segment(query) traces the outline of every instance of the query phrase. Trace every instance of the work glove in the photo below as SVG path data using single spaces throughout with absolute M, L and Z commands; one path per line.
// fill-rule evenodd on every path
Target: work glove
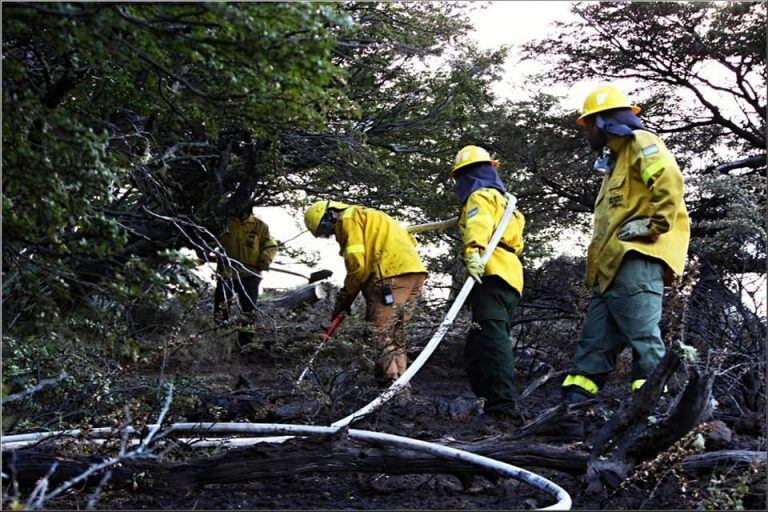
M 341 289 L 338 293 L 336 297 L 331 319 L 333 321 L 337 316 L 343 312 L 346 312 L 347 314 L 351 314 L 351 306 L 354 300 L 354 298 L 345 289 Z
M 479 283 L 482 283 L 482 277 L 484 274 L 484 270 L 485 264 L 481 260 L 480 253 L 472 253 L 465 259 L 465 263 L 467 274 L 474 279 Z
M 659 236 L 651 231 L 651 222 L 650 218 L 643 218 L 641 219 L 632 220 L 626 223 L 618 230 L 617 235 L 618 238 L 623 241 L 629 241 L 644 238 L 655 242 Z

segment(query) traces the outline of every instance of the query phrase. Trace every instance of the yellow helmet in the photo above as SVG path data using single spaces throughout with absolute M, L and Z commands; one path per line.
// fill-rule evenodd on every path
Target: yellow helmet
M 608 85 L 602 85 L 593 90 L 586 98 L 583 104 L 582 115 L 577 119 L 576 123 L 582 126 L 585 124 L 584 119 L 593 114 L 612 109 L 619 108 L 631 108 L 634 114 L 638 114 L 641 110 L 638 106 L 631 104 L 626 96 L 620 90 Z
M 329 201 L 325 200 L 313 203 L 305 212 L 304 219 L 305 225 L 310 232 L 315 236 L 318 236 L 318 228 L 328 208 L 343 209 L 350 207 L 347 204 L 335 201 Z
M 484 149 L 480 147 L 472 145 L 469 145 L 462 148 L 456 155 L 449 177 L 451 177 L 461 168 L 474 163 L 483 162 L 490 162 L 495 168 L 499 168 L 499 162 L 491 158 L 489 153 Z

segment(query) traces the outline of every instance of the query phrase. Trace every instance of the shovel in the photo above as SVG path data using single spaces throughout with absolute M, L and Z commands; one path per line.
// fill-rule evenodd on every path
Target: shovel
M 325 269 L 317 271 L 312 273 L 308 276 L 304 274 L 296 272 L 279 267 L 270 266 L 269 270 L 292 275 L 304 278 L 308 280 L 308 283 L 312 283 L 323 280 L 331 276 L 333 272 L 330 270 Z
M 306 374 L 312 365 L 315 359 L 324 345 L 327 341 L 333 334 L 344 319 L 344 314 L 340 314 L 335 317 L 333 321 L 324 334 L 321 336 L 321 340 L 320 344 L 315 352 L 312 356 L 308 364 L 297 379 L 296 384 L 299 384 L 304 378 Z

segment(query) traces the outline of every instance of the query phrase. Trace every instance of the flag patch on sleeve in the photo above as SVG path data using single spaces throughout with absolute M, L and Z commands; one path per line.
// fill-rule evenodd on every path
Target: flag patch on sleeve
M 642 152 L 644 156 L 649 156 L 655 154 L 659 152 L 658 146 L 654 144 L 649 146 L 642 148 Z

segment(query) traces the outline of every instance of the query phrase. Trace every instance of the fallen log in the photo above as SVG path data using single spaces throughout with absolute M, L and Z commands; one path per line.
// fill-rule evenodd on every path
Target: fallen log
M 344 438 L 293 438 L 281 444 L 262 444 L 229 450 L 224 453 L 180 463 L 165 463 L 152 460 L 126 460 L 113 467 L 110 485 L 119 487 L 145 485 L 158 489 L 172 490 L 211 484 L 224 484 L 310 473 L 314 474 L 331 473 L 442 474 L 454 475 L 466 485 L 476 476 L 484 476 L 494 481 L 497 475 L 475 465 L 398 448 L 373 446 Z M 588 459 L 587 453 L 560 447 L 520 441 L 493 440 L 474 443 L 461 443 L 453 441 L 446 445 L 522 466 L 549 468 L 573 474 L 584 473 Z M 56 453 L 30 449 L 3 452 L 3 472 L 28 489 L 48 473 L 55 462 L 58 468 L 49 476 L 49 486 L 53 487 L 84 472 L 88 468 L 104 459 L 99 456 L 62 457 Z M 84 484 L 85 488 L 98 485 L 102 475 L 94 474 Z
M 766 464 L 768 456 L 765 451 L 729 450 L 718 451 L 692 455 L 685 458 L 682 462 L 682 467 L 685 471 L 692 472 L 702 472 L 707 471 L 719 466 L 749 466 L 753 464 Z
M 282 293 L 274 297 L 266 297 L 259 300 L 259 305 L 269 306 L 279 308 L 291 308 L 302 303 L 313 303 L 325 298 L 327 293 L 321 284 L 317 283 L 310 283 L 290 291 Z
M 588 453 L 579 450 L 547 444 L 520 440 L 512 440 L 507 438 L 503 439 L 484 440 L 472 443 L 445 443 L 452 447 L 468 451 L 523 467 L 531 467 L 552 469 L 575 475 L 583 474 L 586 469 L 588 460 Z
M 191 486 L 199 486 L 215 483 L 224 484 L 310 473 L 356 472 L 398 474 L 452 474 L 465 483 L 475 476 L 494 477 L 471 465 L 398 449 L 360 446 L 348 441 L 344 445 L 336 441 L 330 447 L 327 441 L 296 439 L 280 445 L 261 445 L 230 450 L 225 453 L 181 463 L 163 463 L 152 461 L 126 461 L 112 468 L 111 486 L 135 486 L 137 475 L 143 475 L 139 482 L 152 483 L 153 488 L 170 490 Z M 581 451 L 550 445 L 494 439 L 472 443 L 448 442 L 444 444 L 524 467 L 548 468 L 575 475 L 582 474 L 587 468 L 589 455 Z M 54 453 L 32 449 L 3 452 L 3 471 L 23 487 L 33 487 L 50 469 L 54 462 L 59 465 L 49 480 L 52 487 L 78 475 L 102 459 L 97 456 L 63 457 Z M 719 466 L 748 466 L 755 463 L 766 464 L 766 453 L 758 451 L 725 450 L 687 456 L 682 462 L 682 468 L 688 472 L 705 472 Z M 94 487 L 102 477 L 97 474 L 85 483 L 84 487 Z

